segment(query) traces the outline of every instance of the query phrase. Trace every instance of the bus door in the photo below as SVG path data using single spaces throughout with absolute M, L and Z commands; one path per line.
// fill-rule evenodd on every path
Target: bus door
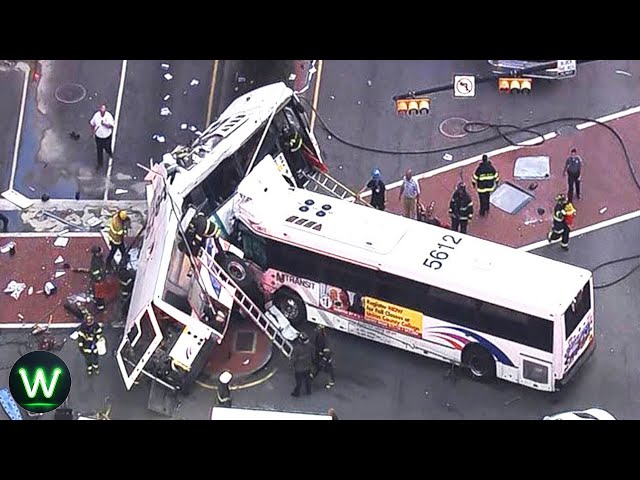
M 163 336 L 155 313 L 152 304 L 149 304 L 139 315 L 134 321 L 133 325 L 123 337 L 122 341 L 116 353 L 116 357 L 119 368 L 127 390 L 130 390 L 135 383 L 147 363 L 155 351 L 163 340 Z

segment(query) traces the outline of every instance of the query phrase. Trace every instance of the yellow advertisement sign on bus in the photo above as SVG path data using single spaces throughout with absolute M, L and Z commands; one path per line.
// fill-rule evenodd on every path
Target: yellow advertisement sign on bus
M 371 297 L 363 297 L 365 310 L 364 315 L 365 319 L 385 328 L 397 331 L 401 333 L 422 338 L 422 326 L 423 316 L 421 312 L 416 311 L 385 302 Z

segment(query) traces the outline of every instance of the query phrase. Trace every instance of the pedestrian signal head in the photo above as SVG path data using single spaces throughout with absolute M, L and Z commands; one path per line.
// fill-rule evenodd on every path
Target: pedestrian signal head
M 124 210 L 120 210 L 118 214 L 120 219 L 124 221 L 125 221 L 128 219 L 128 215 L 126 211 Z
M 498 78 L 498 86 L 499 92 L 504 93 L 513 93 L 517 94 L 519 93 L 528 94 L 531 92 L 532 84 L 532 80 L 528 78 Z
M 398 114 L 402 116 L 406 115 L 413 116 L 425 115 L 429 114 L 430 110 L 430 98 L 413 98 L 411 99 L 402 99 L 396 101 L 396 110 Z

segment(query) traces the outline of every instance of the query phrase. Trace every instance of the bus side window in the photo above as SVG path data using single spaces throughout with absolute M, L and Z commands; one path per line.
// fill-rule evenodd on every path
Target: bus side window
M 424 302 L 424 311 L 426 315 L 430 315 L 459 325 L 474 329 L 478 329 L 478 301 L 443 289 L 431 287 L 429 292 Z

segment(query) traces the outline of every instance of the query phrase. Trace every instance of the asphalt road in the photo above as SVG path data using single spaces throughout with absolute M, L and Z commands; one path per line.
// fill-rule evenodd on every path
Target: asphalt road
M 396 151 L 434 150 L 446 147 L 456 161 L 507 145 L 503 139 L 468 148 L 451 148 L 494 135 L 494 131 L 468 135 L 464 138 L 452 139 L 441 134 L 439 128 L 444 120 L 455 117 L 467 120 L 516 125 L 525 127 L 559 117 L 598 117 L 639 104 L 640 87 L 636 79 L 640 74 L 640 61 L 601 61 L 579 65 L 576 77 L 560 81 L 534 80 L 530 96 L 503 95 L 497 92 L 497 82 L 478 85 L 475 98 L 454 98 L 450 91 L 432 94 L 431 112 L 428 116 L 416 118 L 398 118 L 392 96 L 410 91 L 451 83 L 455 74 L 489 75 L 490 71 L 487 61 L 360 61 L 330 60 L 323 63 L 318 100 L 318 113 L 336 134 L 351 142 L 370 147 Z M 386 182 L 392 182 L 401 178 L 407 168 L 419 173 L 447 164 L 443 157 L 444 153 L 411 155 L 391 155 L 374 153 L 351 148 L 339 142 L 321 127 L 320 122 L 316 121 L 315 131 L 326 161 L 335 177 L 353 187 L 361 187 L 368 179 L 373 168 L 380 168 Z M 541 133 L 555 130 L 563 124 L 540 127 Z M 534 135 L 513 135 L 514 140 L 521 141 Z M 622 70 L 633 76 L 621 74 L 615 70 Z

